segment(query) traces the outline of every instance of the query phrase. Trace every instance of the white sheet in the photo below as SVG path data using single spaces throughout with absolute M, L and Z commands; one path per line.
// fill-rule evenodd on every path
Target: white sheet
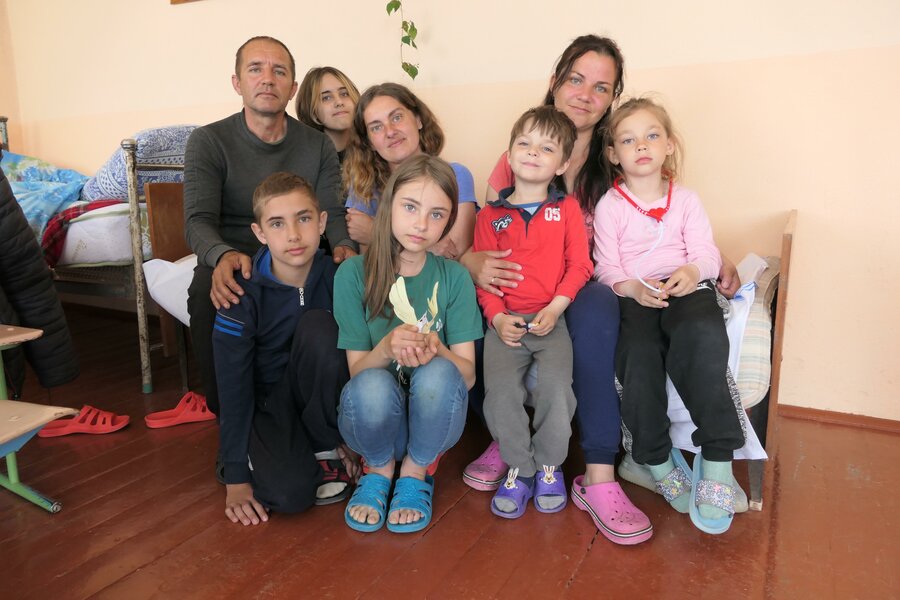
M 155 259 L 145 262 L 143 266 L 148 291 L 155 302 L 167 312 L 182 322 L 185 326 L 189 326 L 189 317 L 187 308 L 188 288 L 193 276 L 193 271 L 197 264 L 197 256 L 192 254 L 179 260 L 174 263 L 160 259 Z

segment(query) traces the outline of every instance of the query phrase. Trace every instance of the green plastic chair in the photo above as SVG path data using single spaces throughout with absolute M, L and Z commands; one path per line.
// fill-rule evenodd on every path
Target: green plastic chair
M 3 487 L 52 513 L 59 512 L 62 507 L 61 503 L 48 498 L 20 481 L 15 453 L 21 449 L 40 429 L 50 421 L 77 413 L 75 409 L 7 400 L 8 395 L 1 351 L 0 353 L 0 457 L 6 457 L 7 475 L 0 474 L 0 483 Z M 44 333 L 40 330 L 4 325 L 0 325 L 0 351 L 12 348 L 22 343 L 36 339 Z

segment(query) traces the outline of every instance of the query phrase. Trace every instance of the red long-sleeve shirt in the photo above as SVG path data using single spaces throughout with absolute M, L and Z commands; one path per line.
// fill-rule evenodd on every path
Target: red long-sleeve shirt
M 512 193 L 513 187 L 502 191 L 498 200 L 490 203 L 479 212 L 475 226 L 474 251 L 512 249 L 512 254 L 505 259 L 521 265 L 524 278 L 516 288 L 503 288 L 505 296 L 501 298 L 477 288 L 477 297 L 489 325 L 496 314 L 512 312 L 527 314 L 539 312 L 557 295 L 573 299 L 590 277 L 593 267 L 589 254 L 581 207 L 575 199 L 552 188 L 548 198 L 531 214 L 526 210 L 508 203 L 505 199 Z

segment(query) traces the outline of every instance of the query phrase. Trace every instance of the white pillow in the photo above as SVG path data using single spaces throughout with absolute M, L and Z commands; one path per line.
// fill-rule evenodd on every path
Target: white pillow
M 193 275 L 193 271 L 197 264 L 197 256 L 192 254 L 173 263 L 159 259 L 155 259 L 145 262 L 143 266 L 148 291 L 155 302 L 162 308 L 185 325 L 189 327 L 189 316 L 187 308 L 188 291 Z
M 64 244 L 58 265 L 124 265 L 132 263 L 132 253 L 129 223 L 129 204 L 122 203 L 108 206 L 88 212 L 74 219 L 69 223 Z M 151 258 L 151 254 L 146 207 L 142 204 L 140 209 L 142 248 L 144 260 Z

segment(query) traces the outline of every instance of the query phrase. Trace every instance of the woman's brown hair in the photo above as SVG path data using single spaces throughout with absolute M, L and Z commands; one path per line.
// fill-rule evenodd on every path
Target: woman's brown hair
M 422 127 L 419 132 L 419 145 L 424 154 L 435 156 L 440 155 L 444 142 L 444 134 L 436 118 L 428 106 L 404 86 L 394 83 L 383 83 L 369 88 L 361 95 L 356 107 L 350 144 L 348 146 L 343 168 L 343 179 L 345 192 L 352 191 L 365 205 L 370 205 L 376 194 L 385 188 L 386 183 L 391 174 L 389 163 L 373 149 L 368 139 L 368 133 L 364 117 L 365 110 L 376 97 L 385 96 L 393 98 L 410 111 L 421 121 Z

